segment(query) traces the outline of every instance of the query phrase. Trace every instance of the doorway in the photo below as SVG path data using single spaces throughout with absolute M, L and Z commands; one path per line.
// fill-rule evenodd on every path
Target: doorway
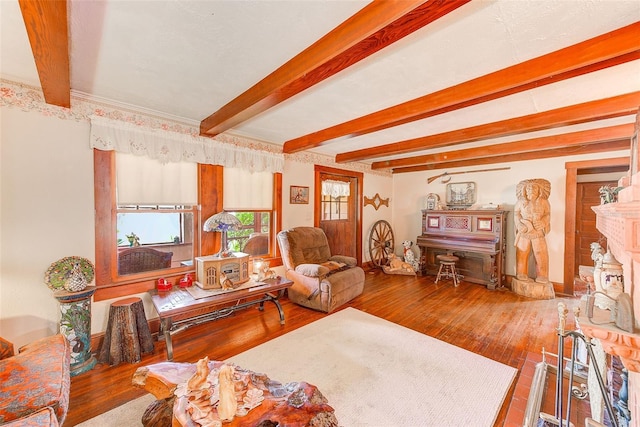
M 363 173 L 315 165 L 314 225 L 323 229 L 327 237 L 331 253 L 350 256 L 356 258 L 359 266 L 362 261 L 362 221 L 361 214 L 363 206 L 362 185 Z
M 595 229 L 595 213 L 593 219 L 593 225 L 579 223 L 589 219 L 585 217 L 591 211 L 589 207 L 600 203 L 599 196 L 592 202 L 587 201 L 583 204 L 580 199 L 585 196 L 584 192 L 588 190 L 585 184 L 579 182 L 579 176 L 584 175 L 617 172 L 625 172 L 629 170 L 629 157 L 614 158 L 588 161 L 570 162 L 565 164 L 566 173 L 565 222 L 565 241 L 564 254 L 573 252 L 573 256 L 565 256 L 563 295 L 574 295 L 574 282 L 580 263 L 585 263 L 583 252 L 587 251 L 588 261 L 587 265 L 593 265 L 590 255 L 589 244 L 594 241 L 598 241 L 598 237 L 591 241 L 589 236 L 578 237 L 584 225 L 586 230 Z M 612 181 L 602 181 L 600 182 L 592 182 L 592 188 L 588 189 L 589 193 L 593 193 L 593 185 L 599 187 Z M 587 247 L 583 248 L 586 243 Z
M 591 182 L 577 182 L 577 188 L 575 246 L 575 252 L 574 277 L 579 275 L 578 269 L 580 265 L 584 265 L 589 266 L 593 265 L 590 246 L 594 242 L 598 242 L 606 251 L 606 237 L 599 232 L 596 227 L 596 214 L 590 207 L 600 205 L 599 188 L 603 186 L 616 186 L 618 181 L 595 181 Z

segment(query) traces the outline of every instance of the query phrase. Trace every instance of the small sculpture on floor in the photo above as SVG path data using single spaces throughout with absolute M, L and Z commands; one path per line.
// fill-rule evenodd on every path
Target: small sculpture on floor
M 406 240 L 401 243 L 404 249 L 404 262 L 405 262 L 411 265 L 414 271 L 418 271 L 419 267 L 419 262 L 412 249 L 413 241 Z
M 409 263 L 405 262 L 395 254 L 390 254 L 388 260 L 388 265 L 383 266 L 383 271 L 388 274 L 396 274 L 411 275 L 415 275 L 415 271 Z

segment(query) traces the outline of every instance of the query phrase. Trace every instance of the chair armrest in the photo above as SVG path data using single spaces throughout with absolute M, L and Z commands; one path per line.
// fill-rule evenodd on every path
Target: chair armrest
M 295 267 L 295 272 L 304 276 L 311 277 L 320 277 L 324 276 L 328 274 L 330 270 L 326 267 L 322 265 L 316 264 L 300 264 Z
M 348 256 L 340 255 L 334 255 L 329 258 L 330 262 L 331 261 L 337 262 L 343 264 L 345 264 L 349 266 L 353 266 L 357 265 L 357 261 L 356 258 Z

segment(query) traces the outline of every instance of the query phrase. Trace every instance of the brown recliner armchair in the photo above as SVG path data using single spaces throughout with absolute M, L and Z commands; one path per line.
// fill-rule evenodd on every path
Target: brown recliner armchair
M 356 265 L 356 259 L 352 257 L 339 255 L 331 255 L 326 235 L 322 229 L 313 227 L 297 227 L 279 232 L 277 238 L 286 272 L 285 276 L 295 283 L 288 290 L 289 300 L 303 306 L 328 313 L 363 293 L 365 276 L 363 269 Z

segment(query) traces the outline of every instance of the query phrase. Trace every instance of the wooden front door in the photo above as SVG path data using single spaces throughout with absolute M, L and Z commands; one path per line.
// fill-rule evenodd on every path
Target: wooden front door
M 590 244 L 594 242 L 599 242 L 602 247 L 606 250 L 606 238 L 596 229 L 596 214 L 590 207 L 600 205 L 599 188 L 605 185 L 617 186 L 617 182 L 613 181 L 601 181 L 599 182 L 586 182 L 577 184 L 576 210 L 576 227 L 574 276 L 579 276 L 578 270 L 580 265 L 593 266 L 594 262 L 591 258 Z
M 316 166 L 315 171 L 315 206 L 314 225 L 323 229 L 327 237 L 332 254 L 352 256 L 361 264 L 362 255 L 361 251 L 362 243 L 361 221 L 362 199 L 362 174 L 352 171 Z

